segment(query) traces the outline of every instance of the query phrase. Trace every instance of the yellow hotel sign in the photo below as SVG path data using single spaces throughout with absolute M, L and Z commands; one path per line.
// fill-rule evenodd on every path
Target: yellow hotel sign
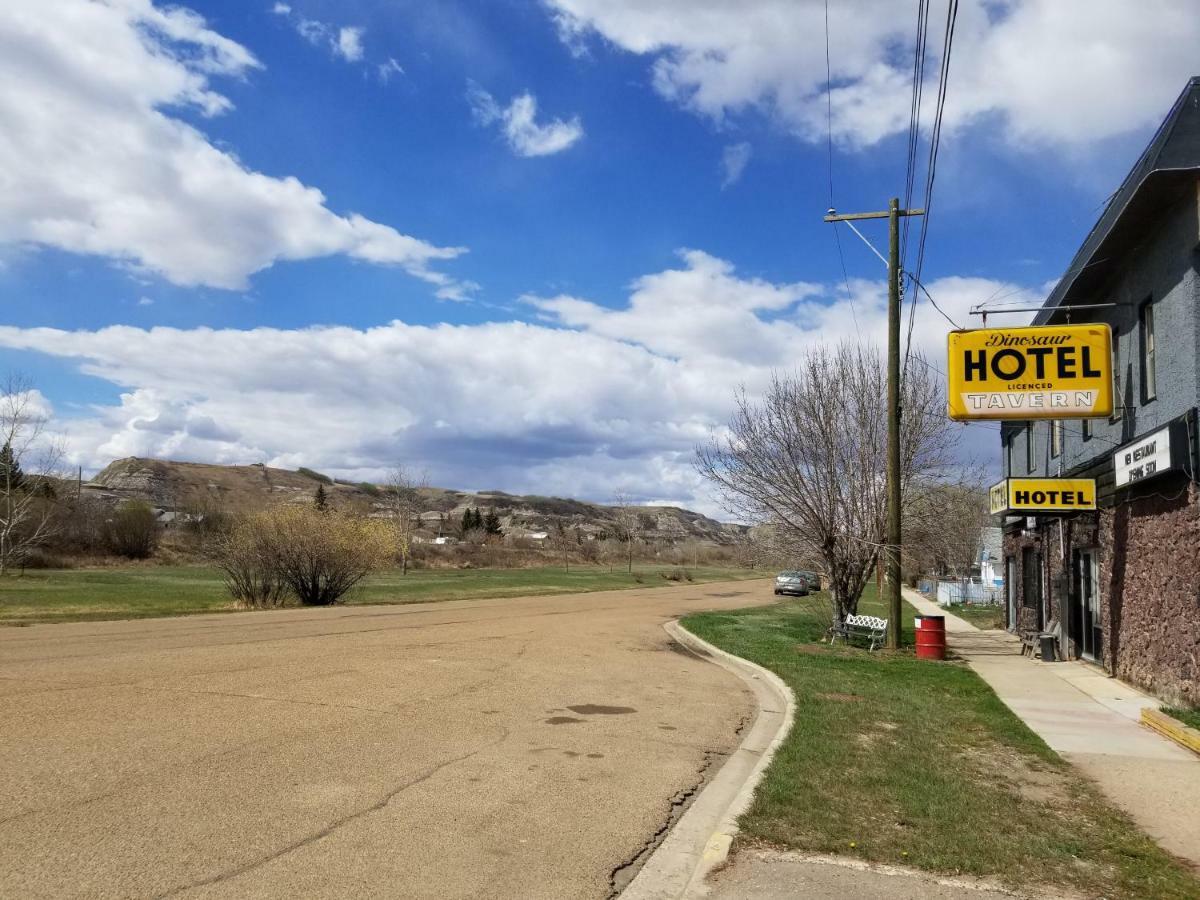
M 1096 488 L 1094 479 L 1065 479 L 1061 478 L 1023 479 L 1009 478 L 991 487 L 989 493 L 991 514 L 1010 513 L 1064 512 L 1096 509 Z
M 948 336 L 949 417 L 956 420 L 997 419 L 1011 420 L 1089 418 L 1111 415 L 1113 407 L 1113 386 L 1111 366 L 1111 331 L 1106 324 L 1088 324 L 951 331 Z

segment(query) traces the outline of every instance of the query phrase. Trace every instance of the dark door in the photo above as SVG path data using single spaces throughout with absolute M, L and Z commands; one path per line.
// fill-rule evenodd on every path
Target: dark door
M 1097 554 L 1094 549 L 1075 551 L 1075 577 L 1078 600 L 1072 611 L 1072 621 L 1078 615 L 1079 648 L 1081 656 L 1086 659 L 1096 660 L 1102 657 L 1102 636 L 1099 613 L 1098 578 Z
M 1005 560 L 1005 580 L 1007 627 L 1009 631 L 1016 631 L 1018 624 L 1018 612 L 1016 600 L 1017 578 L 1017 569 L 1015 556 L 1008 556 Z
M 1023 548 L 1022 557 L 1023 603 L 1025 607 L 1033 610 L 1036 617 L 1035 627 L 1040 632 L 1044 627 L 1042 591 L 1041 555 L 1033 548 Z
M 1075 549 L 1072 555 L 1072 561 L 1070 587 L 1068 599 L 1068 634 L 1076 655 L 1084 655 L 1084 598 L 1085 586 L 1083 582 L 1083 568 L 1081 564 L 1082 551 Z

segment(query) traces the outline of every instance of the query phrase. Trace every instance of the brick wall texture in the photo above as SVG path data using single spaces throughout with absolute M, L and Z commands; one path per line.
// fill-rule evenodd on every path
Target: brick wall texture
M 1102 617 L 1106 644 L 1105 663 L 1116 676 L 1146 689 L 1168 701 L 1191 707 L 1200 706 L 1200 498 L 1195 485 L 1180 485 L 1177 480 L 1158 493 L 1103 511 L 1100 518 Z

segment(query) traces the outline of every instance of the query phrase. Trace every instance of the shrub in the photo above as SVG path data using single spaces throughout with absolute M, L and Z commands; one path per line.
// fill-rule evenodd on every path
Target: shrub
M 132 501 L 120 505 L 106 524 L 105 541 L 110 550 L 115 554 L 132 559 L 145 559 L 152 555 L 158 543 L 159 527 L 153 510 L 148 504 L 138 501 Z
M 71 557 L 61 555 L 44 547 L 34 547 L 27 552 L 21 562 L 21 568 L 33 570 L 42 569 L 69 569 L 74 568 L 75 562 Z
M 299 474 L 326 485 L 333 485 L 333 479 L 328 476 L 306 467 L 300 467 L 297 471 Z
M 393 550 L 390 533 L 386 524 L 334 511 L 319 511 L 311 507 L 289 504 L 251 515 L 237 528 L 226 543 L 220 564 L 231 592 L 240 602 L 279 605 L 279 591 L 307 605 L 327 605 L 335 603 L 365 576 L 388 562 Z
M 255 521 L 251 519 L 240 522 L 218 540 L 218 566 L 222 572 L 225 585 L 231 596 L 241 605 L 257 609 L 281 607 L 288 603 L 292 595 L 269 558 L 267 548 Z

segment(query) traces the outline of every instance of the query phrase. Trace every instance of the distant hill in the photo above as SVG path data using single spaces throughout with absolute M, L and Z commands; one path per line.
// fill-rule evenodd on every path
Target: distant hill
M 380 485 L 335 480 L 306 468 L 296 471 L 256 465 L 229 466 L 131 457 L 114 461 L 82 487 L 89 494 L 115 502 L 138 499 L 162 510 L 185 512 L 217 508 L 232 512 L 247 512 L 276 502 L 310 502 L 318 484 L 324 484 L 331 506 L 356 509 L 368 515 L 378 509 Z M 421 489 L 425 521 L 430 532 L 436 530 L 442 521 L 456 525 L 467 507 L 497 513 L 507 533 L 532 533 L 555 530 L 559 525 L 587 532 L 613 531 L 617 513 L 614 507 L 566 498 L 512 495 L 501 491 L 467 492 L 432 487 Z M 695 512 L 672 506 L 638 506 L 644 537 L 649 540 L 674 541 L 695 539 L 720 544 L 731 543 L 748 530 L 744 526 L 721 523 Z

